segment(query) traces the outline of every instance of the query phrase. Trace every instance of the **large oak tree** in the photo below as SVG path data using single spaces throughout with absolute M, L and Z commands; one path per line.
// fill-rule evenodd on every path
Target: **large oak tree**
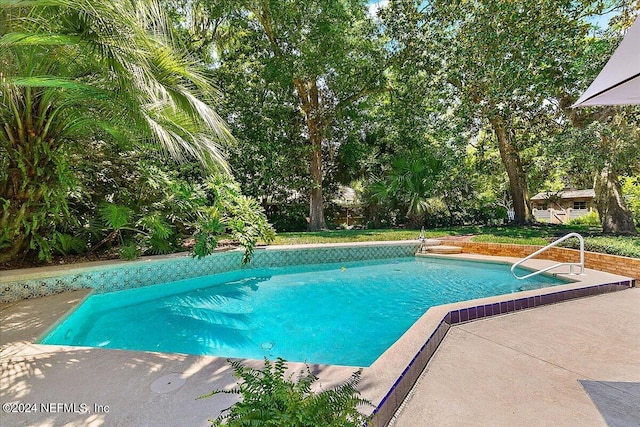
M 569 69 L 575 54 L 575 44 L 589 28 L 580 18 L 584 12 L 584 3 L 567 0 L 535 0 L 524 2 L 501 0 L 475 1 L 445 1 L 435 0 L 428 2 L 391 1 L 385 16 L 385 22 L 395 43 L 398 56 L 404 66 L 428 74 L 425 95 L 439 99 L 442 106 L 442 114 L 454 114 L 467 120 L 468 128 L 479 130 L 486 128 L 491 131 L 509 180 L 509 187 L 516 223 L 524 224 L 532 220 L 526 169 L 521 154 L 532 139 L 532 131 L 537 123 L 554 120 L 559 112 L 551 101 L 556 93 L 556 87 L 567 84 Z
M 279 115 L 276 122 L 281 121 L 283 111 L 293 104 L 301 118 L 302 126 L 299 134 L 290 139 L 290 144 L 298 144 L 301 139 L 308 145 L 307 160 L 309 177 L 309 230 L 325 229 L 323 183 L 326 170 L 323 158 L 331 148 L 339 145 L 341 141 L 332 130 L 338 126 L 345 111 L 382 87 L 384 49 L 377 34 L 375 24 L 368 14 L 365 2 L 357 0 L 295 0 L 283 1 L 256 0 L 240 2 L 230 2 L 219 10 L 221 18 L 220 25 L 228 30 L 223 34 L 217 27 L 219 37 L 217 41 L 219 54 L 214 68 L 235 69 L 244 74 L 247 85 L 257 82 L 272 105 L 282 104 L 271 111 Z M 248 134 L 238 133 L 239 138 L 258 144 L 270 144 L 261 133 L 249 130 Z M 235 92 L 244 90 L 242 86 L 227 88 L 228 95 L 234 97 Z M 265 125 L 272 119 L 268 110 L 263 108 Z M 271 155 L 296 155 L 301 150 L 293 149 L 288 152 Z M 246 112 L 238 110 L 230 122 Z M 208 1 L 191 3 L 205 5 L 212 10 Z M 273 83 L 281 84 L 281 89 L 273 89 Z M 286 119 L 295 127 L 296 121 Z M 255 100 L 261 105 L 264 99 Z

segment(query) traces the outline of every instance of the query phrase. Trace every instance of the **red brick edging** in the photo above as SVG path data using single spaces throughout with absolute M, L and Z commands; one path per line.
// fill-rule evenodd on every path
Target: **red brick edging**
M 585 251 L 585 267 L 610 273 L 635 278 L 637 287 L 640 286 L 640 259 Z M 463 253 L 469 253 L 496 256 L 504 256 L 521 258 L 525 257 L 542 248 L 543 246 L 510 244 L 487 243 L 483 243 L 464 241 L 456 241 L 454 244 L 463 248 Z M 579 262 L 579 250 L 557 247 L 553 247 L 538 256 L 539 258 L 552 260 L 560 262 Z

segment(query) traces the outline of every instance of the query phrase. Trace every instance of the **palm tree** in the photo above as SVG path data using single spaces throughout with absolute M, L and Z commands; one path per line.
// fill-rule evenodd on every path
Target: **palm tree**
M 46 255 L 46 233 L 51 224 L 65 215 L 67 179 L 70 175 L 64 147 L 92 140 L 115 141 L 140 144 L 152 141 L 174 158 L 195 157 L 208 167 L 227 168 L 218 146 L 232 139 L 225 124 L 209 105 L 218 94 L 193 62 L 178 50 L 171 36 L 170 26 L 156 0 L 0 0 L 0 89 L 2 100 L 0 107 L 0 200 L 3 210 L 0 220 L 0 262 L 5 262 L 31 249 L 38 249 Z
M 391 209 L 398 209 L 405 214 L 411 226 L 419 226 L 424 225 L 427 216 L 443 209 L 444 204 L 437 194 L 437 184 L 443 169 L 442 161 L 428 154 L 416 152 L 402 154 L 391 161 L 391 169 L 386 172 L 385 178 L 375 181 L 371 186 L 369 196 L 374 204 L 384 204 Z

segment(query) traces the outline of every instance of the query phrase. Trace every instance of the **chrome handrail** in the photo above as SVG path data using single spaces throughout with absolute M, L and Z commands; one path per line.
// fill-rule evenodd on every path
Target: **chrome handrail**
M 515 263 L 511 267 L 511 272 L 516 279 L 523 280 L 541 273 L 543 273 L 559 266 L 568 265 L 570 266 L 570 274 L 574 275 L 574 266 L 580 266 L 580 275 L 584 274 L 584 239 L 579 233 L 570 233 L 544 247 L 539 250 Z M 549 267 L 542 269 L 521 277 L 515 274 L 515 270 L 518 266 L 530 259 L 572 237 L 578 237 L 580 244 L 580 263 L 558 263 Z

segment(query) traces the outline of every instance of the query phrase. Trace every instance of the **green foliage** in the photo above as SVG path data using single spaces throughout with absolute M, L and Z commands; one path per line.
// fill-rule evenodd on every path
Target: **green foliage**
M 164 254 L 184 250 L 184 243 L 192 237 L 195 242 L 192 249 L 194 256 L 201 257 L 213 253 L 221 237 L 229 238 L 245 249 L 243 262 L 248 262 L 259 239 L 269 243 L 275 235 L 260 206 L 254 200 L 242 195 L 238 184 L 226 174 L 213 175 L 207 178 L 200 178 L 200 182 L 192 183 L 181 177 L 175 172 L 149 162 L 140 162 L 137 172 L 132 164 L 132 174 L 127 181 L 119 184 L 118 203 L 101 203 L 97 209 L 101 222 L 101 229 L 98 234 L 105 237 L 95 245 L 95 250 L 103 245 L 121 245 L 120 253 L 123 258 L 130 259 L 141 254 Z
M 640 226 L 640 176 L 635 176 L 633 177 L 629 177 L 624 180 L 622 188 L 623 193 L 627 202 L 627 204 L 633 215 L 636 225 Z
M 130 208 L 124 206 L 120 206 L 113 203 L 104 203 L 99 208 L 99 215 L 108 227 L 114 230 L 118 230 L 130 224 L 133 212 Z
M 385 84 L 383 71 L 386 52 L 377 27 L 369 15 L 364 1 L 305 0 L 248 2 L 195 0 L 185 1 L 166 0 L 179 17 L 176 27 L 211 66 L 213 76 L 227 92 L 223 107 L 239 143 L 230 153 L 230 161 L 246 194 L 265 202 L 276 203 L 285 209 L 293 193 L 304 194 L 307 202 L 314 206 L 304 215 L 312 217 L 309 226 L 323 228 L 322 208 L 328 197 L 323 197 L 322 192 L 344 173 L 338 170 L 335 150 L 351 140 L 359 138 L 366 125 L 357 118 L 367 112 L 363 107 L 372 93 L 383 91 Z M 211 58 L 212 48 L 216 48 L 217 58 Z
M 0 67 L 2 71 L 0 82 L 0 122 L 0 156 L 2 160 L 0 175 L 0 203 L 4 206 L 0 222 L 0 263 L 33 251 L 43 260 L 50 257 L 53 228 L 68 219 L 67 196 L 74 185 L 67 165 L 70 150 L 98 141 L 141 146 L 150 142 L 176 158 L 195 157 L 210 169 L 226 167 L 217 144 L 229 142 L 230 136 L 225 125 L 208 103 L 216 93 L 210 83 L 175 46 L 164 13 L 155 0 L 111 0 L 81 1 L 62 0 L 53 2 L 1 2 Z M 118 229 L 125 218 L 114 216 L 118 212 L 104 213 L 114 221 L 111 228 Z
M 198 211 L 198 215 L 199 219 L 195 226 L 196 231 L 194 234 L 195 241 L 196 243 L 193 249 L 193 254 L 198 257 L 203 257 L 213 252 L 218 243 L 218 237 L 225 231 L 225 227 L 219 211 L 217 207 L 203 206 Z
M 306 372 L 300 372 L 296 380 L 292 380 L 292 375 L 286 378 L 287 363 L 279 357 L 274 364 L 265 358 L 263 371 L 244 366 L 238 361 L 230 362 L 236 376 L 240 381 L 237 387 L 230 391 L 218 390 L 200 398 L 208 397 L 221 393 L 239 394 L 242 400 L 224 410 L 218 418 L 212 422 L 212 426 L 242 427 L 255 426 L 294 427 L 361 427 L 369 419 L 356 409 L 362 405 L 371 405 L 371 403 L 359 397 L 357 386 L 360 380 L 361 371 L 354 372 L 347 382 L 337 388 L 314 392 L 311 387 L 318 378 L 310 372 L 308 366 Z
M 285 231 L 305 231 L 307 228 L 307 223 L 306 218 L 309 213 L 309 208 L 308 203 L 302 202 L 283 203 L 277 205 L 269 206 L 267 212 L 267 217 L 269 221 L 278 232 Z
M 244 247 L 246 263 L 259 240 L 269 241 L 274 234 L 261 209 L 278 229 L 306 229 L 311 190 L 321 188 L 328 219 L 332 194 L 338 183 L 363 182 L 364 220 L 374 227 L 501 223 L 514 200 L 509 180 L 524 194 L 548 185 L 586 187 L 605 168 L 622 184 L 621 196 L 639 223 L 640 110 L 630 107 L 598 109 L 566 109 L 593 78 L 619 42 L 621 26 L 638 12 L 626 2 L 532 0 L 526 3 L 501 0 L 408 2 L 391 0 L 375 20 L 366 13 L 366 1 L 299 0 L 251 2 L 196 0 L 158 0 L 169 7 L 175 32 L 185 41 L 181 47 L 156 0 L 62 0 L 53 2 L 2 2 L 0 12 L 0 122 L 0 261 L 35 255 L 46 261 L 52 253 L 67 254 L 114 249 L 126 257 L 182 251 L 191 247 L 195 256 L 206 256 L 228 237 Z M 585 19 L 607 5 L 624 10 L 606 32 L 591 28 Z M 219 174 L 225 167 L 218 145 L 222 143 L 238 182 Z M 181 165 L 156 154 L 158 148 L 176 158 L 193 157 L 201 161 Z M 229 132 L 210 105 L 227 117 L 238 142 L 230 145 Z M 322 167 L 314 176 L 308 163 L 313 151 Z M 504 159 L 518 159 L 512 173 L 507 176 Z M 519 240 L 519 236 L 496 234 L 496 238 Z M 224 97 L 215 90 L 209 78 L 225 91 Z M 504 131 L 503 146 L 496 144 L 499 131 Z M 205 63 L 203 73 L 192 56 Z
M 121 258 L 127 260 L 132 260 L 137 258 L 141 255 L 141 251 L 138 248 L 135 242 L 131 242 L 124 244 L 120 247 L 119 252 Z
M 227 176 L 223 175 L 217 175 L 207 182 L 207 189 L 212 193 L 217 213 L 218 211 L 222 213 L 222 222 L 234 241 L 238 242 L 240 246 L 244 248 L 243 263 L 249 262 L 259 239 L 270 243 L 275 237 L 275 230 L 268 222 L 261 208 L 255 200 L 242 195 L 238 184 Z M 218 217 L 212 217 L 212 226 L 218 226 Z M 197 251 L 196 255 L 201 256 Z
M 587 214 L 577 218 L 572 219 L 566 224 L 571 225 L 577 225 L 596 226 L 600 226 L 601 222 L 600 223 L 600 218 L 597 211 L 592 211 Z
M 536 169 L 548 165 L 537 161 L 541 151 L 541 142 L 549 138 L 558 130 L 559 110 L 550 106 L 549 99 L 553 99 L 565 87 L 576 87 L 576 75 L 569 72 L 577 55 L 577 46 L 584 41 L 588 27 L 582 19 L 585 12 L 596 1 L 565 1 L 533 0 L 526 3 L 500 0 L 478 1 L 437 1 L 426 2 L 391 1 L 383 13 L 383 19 L 396 49 L 394 69 L 400 79 L 411 79 L 413 94 L 406 95 L 429 108 L 421 115 L 412 119 L 416 122 L 427 122 L 434 116 L 442 118 L 445 123 L 458 124 L 460 134 L 474 145 L 490 143 L 493 150 L 498 149 L 503 166 L 500 175 L 509 180 L 508 192 L 511 206 L 516 210 L 516 221 L 522 223 L 530 221 L 527 196 L 529 175 L 540 174 Z M 415 112 L 415 103 L 409 103 L 407 108 Z M 416 54 L 416 46 L 426 46 Z
M 423 225 L 427 216 L 443 209 L 442 201 L 436 197 L 435 190 L 442 171 L 442 162 L 428 155 L 409 152 L 396 158 L 382 180 L 370 184 L 370 192 L 365 196 L 370 210 L 374 204 L 378 210 L 397 209 L 408 218 L 411 225 L 416 226 Z
M 640 258 L 640 237 L 611 237 L 595 236 L 585 238 L 585 250 L 589 251 L 634 258 Z M 562 243 L 562 246 L 578 249 L 579 247 L 579 242 L 570 239 Z
M 81 254 L 87 251 L 87 243 L 85 239 L 79 236 L 75 236 L 55 231 L 52 238 L 51 245 L 52 250 L 61 255 Z
M 132 149 L 94 142 L 86 153 L 80 146 L 66 154 L 77 165 L 72 188 L 65 201 L 68 206 L 65 220 L 57 223 L 51 218 L 51 237 L 42 237 L 34 248 L 43 252 L 43 260 L 54 254 L 69 255 L 88 251 L 118 253 L 123 259 L 132 259 L 141 255 L 162 254 L 191 250 L 195 256 L 205 256 L 216 250 L 219 240 L 223 239 L 247 248 L 243 259 L 248 262 L 258 239 L 270 242 L 274 233 L 259 205 L 243 195 L 234 179 L 224 174 L 209 176 L 198 163 L 178 165 L 154 153 L 152 148 L 143 146 Z

